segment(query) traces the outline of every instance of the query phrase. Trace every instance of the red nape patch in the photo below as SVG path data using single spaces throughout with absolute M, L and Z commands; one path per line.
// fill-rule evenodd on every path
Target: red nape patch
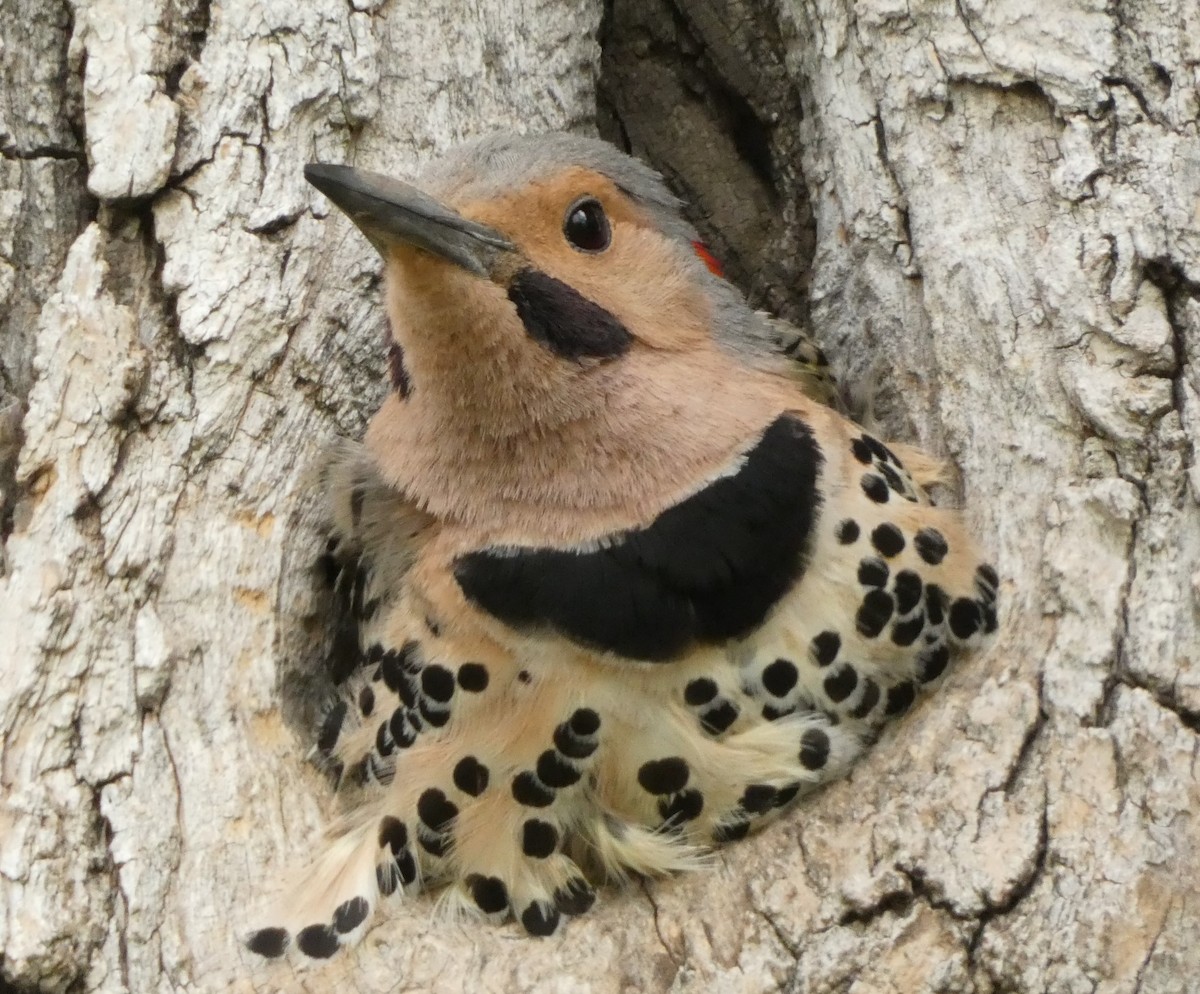
M 693 241 L 692 245 L 696 253 L 706 265 L 711 272 L 720 277 L 724 276 L 723 266 L 701 241 Z

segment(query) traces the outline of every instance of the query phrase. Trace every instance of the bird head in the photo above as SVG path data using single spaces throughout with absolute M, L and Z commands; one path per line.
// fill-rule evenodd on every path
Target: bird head
M 359 227 L 384 257 L 393 390 L 372 423 L 367 442 L 385 478 L 437 515 L 494 524 L 485 508 L 517 504 L 574 518 L 559 530 L 576 539 L 656 513 L 716 469 L 777 410 L 752 363 L 769 351 L 767 327 L 722 277 L 656 172 L 602 141 L 563 134 L 525 137 L 498 134 L 461 147 L 429 166 L 415 185 L 345 166 L 309 165 L 305 176 Z

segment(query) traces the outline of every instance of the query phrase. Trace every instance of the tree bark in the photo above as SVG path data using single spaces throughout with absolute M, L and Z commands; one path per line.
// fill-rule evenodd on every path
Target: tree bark
M 0 512 L 0 636 L 7 655 L 0 695 L 0 988 L 42 992 L 558 990 L 576 992 L 1189 992 L 1200 978 L 1200 791 L 1194 770 L 1200 720 L 1200 213 L 1200 10 L 1193 1 L 995 0 L 529 0 L 304 2 L 176 0 L 0 0 Z M 652 159 L 697 206 L 697 219 L 753 300 L 810 323 L 844 383 L 859 384 L 887 433 L 946 455 L 961 472 L 959 494 L 1004 577 L 1001 638 L 886 736 L 852 774 L 758 837 L 721 851 L 709 873 L 604 892 L 598 908 L 544 942 L 498 927 L 440 921 L 424 897 L 376 925 L 356 952 L 306 974 L 254 961 L 235 941 L 248 910 L 303 858 L 334 809 L 324 780 L 304 759 L 329 678 L 322 672 L 323 608 L 309 567 L 319 550 L 308 465 L 330 438 L 361 433 L 383 379 L 378 266 L 369 247 L 302 182 L 303 162 L 321 158 L 404 175 L 437 150 L 482 130 L 594 127 L 599 77 L 600 131 Z

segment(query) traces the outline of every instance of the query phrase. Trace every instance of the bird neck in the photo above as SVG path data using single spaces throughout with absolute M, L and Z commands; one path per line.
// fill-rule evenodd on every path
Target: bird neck
M 640 527 L 729 468 L 787 405 L 783 391 L 772 378 L 726 361 L 678 363 L 677 357 L 646 355 L 631 382 L 615 377 L 600 394 L 604 403 L 581 404 L 576 417 L 528 431 L 496 434 L 484 410 L 414 391 L 408 400 L 390 396 L 371 424 L 366 443 L 386 480 L 440 521 L 478 533 L 489 541 L 520 545 L 584 543 L 631 528 Z

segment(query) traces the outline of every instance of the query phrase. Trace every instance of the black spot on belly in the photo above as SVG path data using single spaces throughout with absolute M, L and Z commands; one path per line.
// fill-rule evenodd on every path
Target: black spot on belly
M 371 686 L 367 685 L 361 689 L 358 700 L 360 712 L 362 717 L 366 718 L 370 717 L 374 709 L 375 696 L 374 691 Z
M 779 790 L 776 796 L 775 803 L 775 808 L 781 808 L 785 807 L 793 801 L 799 793 L 801 784 L 794 783 Z
M 895 457 L 890 450 L 877 439 L 870 435 L 864 434 L 862 440 L 871 454 L 881 462 L 896 461 Z
M 898 527 L 890 523 L 882 523 L 872 531 L 871 539 L 874 546 L 883 556 L 890 558 L 899 554 L 905 547 L 904 535 Z
M 928 584 L 926 588 L 925 595 L 927 619 L 932 626 L 940 626 L 943 622 L 947 596 L 940 587 L 934 584 Z
M 408 722 L 408 712 L 403 707 L 397 707 L 388 720 L 388 728 L 392 741 L 405 750 L 417 740 Z M 376 739 L 378 745 L 378 735 Z
M 403 704 L 408 708 L 412 708 L 416 706 L 416 685 L 414 680 L 404 675 L 397 683 L 394 689 Z
M 861 531 L 857 522 L 852 519 L 845 519 L 838 524 L 835 534 L 840 544 L 851 544 L 855 542 L 860 535 Z
M 418 830 L 418 843 L 422 849 L 434 856 L 443 857 L 449 852 L 450 844 L 449 834 L 441 834 Z
M 556 355 L 569 360 L 616 358 L 628 350 L 634 338 L 613 314 L 584 296 L 567 284 L 539 270 L 527 268 L 516 273 L 508 287 L 508 298 L 514 305 L 528 335 Z
M 708 703 L 717 695 L 718 689 L 717 684 L 712 679 L 703 677 L 691 680 L 686 686 L 684 692 L 684 699 L 687 704 L 694 707 Z
M 881 559 L 874 557 L 860 560 L 857 577 L 861 585 L 873 587 L 883 587 L 887 582 L 890 573 L 889 566 Z
M 378 836 L 378 844 L 381 849 L 388 848 L 394 856 L 406 848 L 408 844 L 408 832 L 404 823 L 392 816 L 386 816 L 381 819 Z
M 482 794 L 487 788 L 490 776 L 487 767 L 481 763 L 473 756 L 466 756 L 455 766 L 452 776 L 456 787 L 464 793 L 476 797 Z
M 827 733 L 823 729 L 812 728 L 805 731 L 802 736 L 799 754 L 799 760 L 806 769 L 815 771 L 821 769 L 826 765 L 830 751 L 830 741 Z
M 890 465 L 882 464 L 878 468 L 880 473 L 883 475 L 890 489 L 899 494 L 904 495 L 906 489 L 902 480 L 898 473 Z
M 459 812 L 457 806 L 448 800 L 443 791 L 437 788 L 429 788 L 420 795 L 417 806 L 418 815 L 423 823 L 431 830 L 437 832 L 446 832 Z
M 539 757 L 536 764 L 536 773 L 539 780 L 548 787 L 557 788 L 562 788 L 570 786 L 578 782 L 581 777 L 580 772 L 563 758 L 557 750 L 546 750 Z
M 400 651 L 392 650 L 382 653 L 379 659 L 381 674 L 384 683 L 391 690 L 404 696 L 404 687 L 411 695 L 411 687 L 407 678 L 420 671 L 421 665 L 419 643 L 411 640 L 404 643 Z M 406 701 L 410 706 L 412 701 Z
M 381 757 L 389 757 L 395 750 L 395 743 L 390 733 L 390 719 L 387 721 L 381 722 L 377 730 L 376 739 L 376 750 Z
M 399 665 L 399 654 L 393 651 L 384 655 L 381 659 L 379 670 L 381 680 L 388 689 L 400 694 L 402 685 L 405 689 L 402 697 L 413 698 L 413 689 L 406 674 Z M 405 703 L 411 703 L 406 698 Z
M 875 708 L 881 697 L 881 692 L 877 683 L 869 677 L 863 681 L 863 691 L 859 702 L 849 713 L 852 718 L 861 720 L 866 718 Z
M 781 658 L 773 662 L 764 669 L 762 679 L 764 687 L 775 697 L 786 697 L 795 686 L 798 680 L 798 672 L 795 664 L 789 660 Z
M 369 780 L 382 784 L 387 784 L 391 782 L 394 776 L 394 770 L 391 765 L 383 762 L 380 758 L 373 754 L 369 754 L 364 758 L 369 774 Z
M 557 749 L 565 756 L 576 759 L 584 759 L 591 755 L 597 747 L 595 742 L 575 736 L 565 722 L 557 727 L 554 736 L 554 742 Z
M 860 438 L 855 438 L 851 444 L 851 450 L 856 460 L 865 465 L 869 465 L 873 463 L 873 458 L 871 450 L 864 439 Z
M 861 477 L 860 485 L 864 493 L 868 498 L 877 503 L 888 503 L 890 491 L 884 478 L 874 473 L 866 473 Z
M 344 934 L 354 931 L 366 919 L 369 907 L 365 898 L 359 896 L 343 902 L 335 911 L 333 917 L 333 926 L 336 932 Z
M 925 620 L 923 614 L 917 614 L 912 618 L 895 624 L 892 629 L 891 639 L 894 644 L 901 647 L 907 647 L 914 643 L 924 628 Z
M 664 798 L 658 802 L 659 815 L 665 820 L 675 824 L 696 819 L 702 812 L 704 805 L 704 797 L 700 791 L 693 789 L 688 789 L 677 794 L 669 800 Z
M 657 795 L 670 794 L 682 790 L 687 784 L 690 773 L 686 761 L 679 757 L 669 757 L 650 761 L 643 764 L 638 771 L 637 777 L 640 785 L 649 793 Z
M 919 658 L 920 668 L 917 678 L 923 683 L 932 682 L 942 675 L 949 662 L 949 649 L 943 644 L 937 644 L 924 651 Z
M 553 897 L 555 904 L 562 913 L 572 915 L 580 915 L 589 910 L 595 900 L 595 891 L 581 878 L 577 877 L 570 880 L 564 885 L 555 891 Z
M 450 712 L 434 708 L 428 704 L 426 699 L 422 698 L 418 704 L 418 710 L 421 717 L 433 727 L 443 727 L 449 720 Z
M 895 685 L 888 690 L 885 712 L 887 716 L 895 716 L 906 712 L 912 705 L 915 699 L 915 689 L 912 681 L 907 681 Z
M 524 822 L 522 833 L 522 849 L 526 856 L 541 859 L 547 858 L 555 852 L 559 839 L 558 833 L 554 826 L 538 819 L 530 819 Z
M 983 619 L 978 605 L 975 601 L 964 598 L 960 598 L 955 600 L 951 606 L 949 614 L 949 623 L 951 631 L 957 638 L 965 640 L 975 634 L 982 627 Z
M 479 693 L 486 689 L 489 683 L 489 676 L 487 668 L 482 664 L 474 662 L 469 662 L 462 665 L 457 672 L 457 680 L 460 687 L 469 692 Z
M 917 533 L 914 539 L 914 544 L 919 554 L 923 560 L 931 565 L 939 565 L 948 553 L 948 545 L 941 532 L 933 528 L 924 528 Z
M 991 634 L 997 630 L 998 624 L 998 616 L 995 608 L 990 605 L 986 605 L 982 608 L 984 623 L 984 633 Z
M 402 748 L 408 748 L 416 741 L 417 733 L 411 722 L 412 715 L 403 708 L 396 708 L 386 726 L 395 746 Z
M 985 563 L 976 568 L 976 584 L 984 595 L 984 599 L 990 604 L 995 601 L 998 588 L 999 578 L 995 568 Z
M 818 665 L 823 667 L 829 665 L 836 659 L 841 647 L 841 639 L 839 633 L 832 631 L 823 631 L 813 638 L 811 645 L 811 652 Z
M 443 858 L 449 853 L 452 839 L 449 834 L 432 833 L 425 829 L 418 828 L 417 835 L 417 841 L 421 849 L 433 856 Z
M 310 925 L 300 931 L 297 935 L 297 945 L 305 955 L 315 959 L 326 959 L 332 956 L 339 948 L 339 942 L 336 934 L 329 925 Z
M 894 585 L 894 593 L 896 600 L 896 613 L 900 615 L 906 615 L 916 607 L 920 600 L 923 590 L 923 584 L 918 574 L 909 570 L 903 570 L 896 574 Z
M 873 589 L 865 595 L 856 616 L 856 626 L 859 633 L 868 638 L 875 638 L 881 633 L 893 614 L 893 597 L 883 590 Z
M 554 792 L 541 784 L 531 771 L 523 771 L 514 777 L 512 783 L 512 794 L 515 800 L 524 805 L 538 808 L 550 806 L 554 799 Z
M 453 574 L 470 601 L 518 629 L 546 626 L 579 643 L 634 659 L 665 661 L 680 657 L 696 642 L 719 643 L 751 632 L 803 572 L 820 497 L 817 484 L 823 458 L 809 428 L 793 416 L 782 416 L 768 427 L 736 473 L 720 478 L 664 512 L 647 527 L 612 536 L 595 551 L 528 547 L 483 549 L 458 558 Z
M 442 703 L 448 702 L 453 696 L 455 684 L 454 676 L 451 671 L 439 665 L 429 665 L 422 671 L 421 680 L 422 688 L 425 694 L 434 701 Z
M 594 753 L 598 745 L 595 736 L 600 726 L 600 716 L 591 708 L 582 708 L 575 711 L 569 720 L 558 725 L 553 736 L 554 743 L 559 752 L 568 757 L 575 759 L 584 759 Z
M 280 928 L 264 928 L 253 933 L 246 941 L 247 948 L 252 952 L 266 958 L 279 958 L 285 951 L 290 937 L 286 929 Z
M 395 857 L 394 864 L 401 884 L 407 886 L 415 882 L 417 877 L 417 868 L 415 859 L 412 853 L 406 850 L 400 853 Z
M 572 732 L 579 736 L 594 736 L 599 729 L 601 722 L 599 714 L 591 708 L 581 708 L 573 712 L 569 722 Z
M 522 912 L 520 917 L 522 925 L 531 936 L 545 937 L 553 934 L 560 921 L 560 912 L 547 901 L 534 901 Z
M 752 784 L 747 786 L 739 802 L 742 808 L 749 813 L 756 814 L 761 814 L 773 808 L 778 792 L 776 788 L 768 784 Z
M 472 898 L 477 906 L 485 913 L 492 914 L 504 911 L 508 906 L 508 897 L 507 890 L 503 882 L 495 877 L 473 874 L 465 880 L 470 889 Z
M 347 704 L 343 701 L 338 701 L 330 710 L 323 720 L 317 741 L 318 750 L 327 755 L 331 754 L 336 746 L 347 711 Z
M 825 692 L 833 703 L 839 703 L 851 695 L 858 683 L 857 673 L 853 666 L 844 664 L 835 671 L 825 678 L 824 685 Z
M 388 897 L 395 893 L 397 886 L 397 873 L 393 863 L 381 863 L 376 866 L 376 883 L 381 896 Z
M 726 731 L 737 719 L 740 713 L 738 706 L 727 700 L 722 701 L 704 712 L 700 715 L 701 724 L 709 734 L 718 735 Z

